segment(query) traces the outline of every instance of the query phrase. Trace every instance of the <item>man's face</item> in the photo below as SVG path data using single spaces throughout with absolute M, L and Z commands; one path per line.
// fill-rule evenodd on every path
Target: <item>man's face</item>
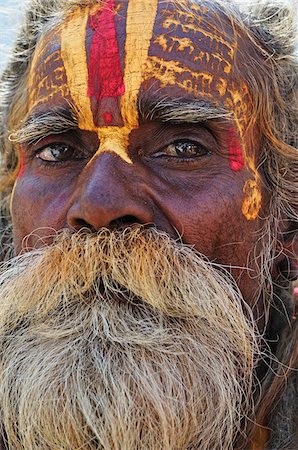
M 182 1 L 177 8 L 169 2 L 140 0 L 108 1 L 75 10 L 40 39 L 32 60 L 28 80 L 28 111 L 19 133 L 20 170 L 14 188 L 11 205 L 15 249 L 18 254 L 0 276 L 1 296 L 0 326 L 1 368 L 0 396 L 1 418 L 11 448 L 157 449 L 233 449 L 240 430 L 244 431 L 252 400 L 253 376 L 258 356 L 258 336 L 243 298 L 261 316 L 257 301 L 261 284 L 255 261 L 263 249 L 257 245 L 268 198 L 261 188 L 257 151 L 251 144 L 259 140 L 247 132 L 251 111 L 251 101 L 246 84 L 237 76 L 235 60 L 237 52 L 248 55 L 238 31 L 223 15 Z M 230 269 L 243 295 L 222 270 L 222 266 Z
M 214 262 L 230 267 L 246 301 L 253 305 L 259 282 L 251 261 L 261 225 L 262 199 L 259 176 L 255 167 L 257 155 L 252 150 L 244 131 L 249 119 L 250 103 L 247 87 L 234 73 L 234 58 L 242 43 L 236 41 L 236 32 L 227 20 L 203 7 L 180 2 L 179 8 L 164 2 L 132 0 L 128 2 L 108 0 L 106 4 L 78 9 L 39 42 L 31 67 L 29 78 L 29 97 L 27 122 L 33 124 L 33 132 L 20 149 L 21 169 L 13 192 L 12 211 L 15 249 L 20 252 L 25 241 L 29 248 L 43 244 L 38 238 L 50 234 L 49 230 L 88 228 L 96 232 L 103 227 L 114 228 L 138 224 L 153 224 L 173 238 L 179 237 Z M 71 123 L 75 114 L 78 123 Z

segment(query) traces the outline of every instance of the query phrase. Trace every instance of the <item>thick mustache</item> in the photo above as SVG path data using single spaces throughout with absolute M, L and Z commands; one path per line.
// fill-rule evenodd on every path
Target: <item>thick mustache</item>
M 46 298 L 45 305 L 55 302 L 65 289 L 70 290 L 75 297 L 85 300 L 91 290 L 99 300 L 113 294 L 123 296 L 127 301 L 139 299 L 160 309 L 168 315 L 178 317 L 194 317 L 194 304 L 200 301 L 200 293 L 211 285 L 216 297 L 225 296 L 231 291 L 231 296 L 239 299 L 239 307 L 241 303 L 241 295 L 229 275 L 208 261 L 191 247 L 172 239 L 168 235 L 153 228 L 135 227 L 121 230 L 113 230 L 103 229 L 96 234 L 86 231 L 78 233 L 72 233 L 65 231 L 57 233 L 51 245 L 36 249 L 21 255 L 4 264 L 0 276 L 4 297 L 6 288 L 9 289 L 9 281 L 16 279 L 14 284 L 15 298 L 19 295 L 18 288 L 24 296 L 23 286 L 28 286 L 33 298 Z M 204 295 L 204 304 L 200 305 L 200 314 L 204 314 L 204 309 L 213 308 L 216 315 L 217 305 L 212 303 L 212 298 L 207 302 Z M 172 303 L 172 298 L 180 295 L 183 300 L 180 305 Z M 157 298 L 161 299 L 157 306 Z M 219 280 L 216 284 L 213 280 Z

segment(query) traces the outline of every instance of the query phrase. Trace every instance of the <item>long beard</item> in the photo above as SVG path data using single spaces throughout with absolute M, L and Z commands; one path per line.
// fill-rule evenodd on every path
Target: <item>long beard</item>
M 51 246 L 21 255 L 4 267 L 0 280 L 0 349 L 1 353 L 0 414 L 10 449 L 40 450 L 47 449 L 121 450 L 194 449 L 207 450 L 232 449 L 251 404 L 252 376 L 257 348 L 255 333 L 239 293 L 230 280 L 191 248 L 171 240 L 155 230 L 136 229 L 119 232 L 101 231 L 98 235 L 62 233 Z

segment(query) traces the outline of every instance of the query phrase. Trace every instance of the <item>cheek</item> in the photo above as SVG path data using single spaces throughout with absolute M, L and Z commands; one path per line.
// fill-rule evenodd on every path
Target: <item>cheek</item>
M 196 173 L 190 180 L 189 176 L 186 184 L 176 178 L 175 183 L 162 183 L 156 191 L 156 200 L 168 221 L 182 238 L 184 242 L 194 246 L 201 253 L 210 259 L 215 260 L 219 263 L 246 266 L 249 253 L 252 249 L 257 236 L 256 232 L 259 225 L 258 221 L 247 221 L 242 212 L 243 192 L 243 187 L 248 174 L 244 171 L 233 173 L 228 166 L 230 161 L 226 161 L 226 174 L 216 174 L 216 169 L 210 174 Z
M 196 198 L 196 206 L 193 207 L 188 219 L 189 222 L 185 228 L 185 235 L 188 241 L 194 243 L 198 251 L 203 253 L 211 259 L 215 259 L 222 263 L 235 260 L 234 248 L 231 244 L 243 239 L 246 222 L 242 214 L 241 207 L 241 196 L 238 196 L 234 193 L 227 192 L 223 193 L 218 191 L 214 192 L 206 193 L 199 198 Z
M 174 198 L 169 208 L 169 219 L 174 227 L 180 234 L 184 242 L 194 246 L 198 252 L 204 255 L 213 262 L 224 266 L 236 281 L 246 303 L 253 306 L 255 302 L 260 283 L 258 267 L 251 257 L 254 253 L 258 233 L 259 221 L 246 221 L 242 213 L 242 195 L 236 193 L 232 194 L 227 190 L 226 194 L 215 192 L 210 191 L 196 195 L 185 195 L 177 202 Z M 255 310 L 256 318 L 260 312 Z
M 245 227 L 247 222 L 242 213 L 242 183 L 235 183 L 233 174 L 220 177 L 200 174 L 193 177 L 192 182 L 188 179 L 186 184 L 176 180 L 175 184 L 162 185 L 162 189 L 158 189 L 157 197 L 157 201 L 173 228 L 177 230 L 182 237 L 184 242 L 194 245 L 197 250 L 210 258 L 218 257 L 220 252 L 218 247 L 232 241 L 237 241 L 239 237 L 243 238 Z
M 15 249 L 19 252 L 22 246 L 22 241 L 25 237 L 34 232 L 25 242 L 30 247 L 34 246 L 40 237 L 49 236 L 49 228 L 57 230 L 65 227 L 67 207 L 72 191 L 71 187 L 62 182 L 58 183 L 51 183 L 47 178 L 31 177 L 30 178 L 23 175 L 22 178 L 18 178 L 14 191 L 11 205 L 11 209 Z

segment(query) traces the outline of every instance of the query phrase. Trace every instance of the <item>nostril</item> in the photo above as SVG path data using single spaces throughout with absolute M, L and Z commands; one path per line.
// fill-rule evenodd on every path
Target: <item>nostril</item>
M 127 215 L 123 216 L 111 221 L 109 225 L 109 228 L 112 229 L 117 229 L 122 228 L 129 227 L 133 225 L 140 224 L 140 220 L 136 217 L 131 215 Z
M 87 229 L 93 232 L 96 232 L 95 228 L 93 226 L 83 219 L 79 218 L 76 218 L 73 224 L 71 224 L 73 228 L 77 231 L 79 231 L 83 229 Z

